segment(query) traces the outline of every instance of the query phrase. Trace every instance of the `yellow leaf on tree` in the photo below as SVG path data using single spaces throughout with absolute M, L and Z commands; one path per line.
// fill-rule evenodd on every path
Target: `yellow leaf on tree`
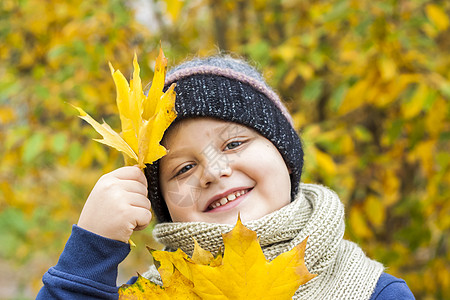
M 386 217 L 386 209 L 383 204 L 382 201 L 375 196 L 373 195 L 369 195 L 365 201 L 364 204 L 364 210 L 366 215 L 368 219 L 377 229 L 382 227 Z
M 172 22 L 175 22 L 179 17 L 179 15 L 183 7 L 184 1 L 182 0 L 165 0 L 166 6 L 166 10 Z
M 417 88 L 413 96 L 410 100 L 403 102 L 401 108 L 403 117 L 404 116 L 407 120 L 416 116 L 423 110 L 428 96 L 430 92 L 426 84 L 421 83 Z
M 445 11 L 437 5 L 433 4 L 428 4 L 425 9 L 426 11 L 427 16 L 433 24 L 437 27 L 439 31 L 444 31 L 449 27 L 450 23 L 449 17 L 448 16 Z
M 166 93 L 163 92 L 167 61 L 161 49 L 156 61 L 156 66 L 152 85 L 148 97 L 144 94 L 141 81 L 139 74 L 140 70 L 136 55 L 133 61 L 134 70 L 132 79 L 129 85 L 126 79 L 120 71 L 115 69 L 109 64 L 113 79 L 115 83 L 117 96 L 116 98 L 122 129 L 121 136 L 113 131 L 110 126 L 105 123 L 101 125 L 84 112 L 81 108 L 75 107 L 80 113 L 80 117 L 93 126 L 95 130 L 103 136 L 104 140 L 96 140 L 123 152 L 126 156 L 126 164 L 138 164 L 142 170 L 146 163 L 152 163 L 165 155 L 167 151 L 160 143 L 165 131 L 170 125 L 176 117 L 176 113 L 174 109 L 175 99 L 174 84 L 168 89 Z
M 0 123 L 1 125 L 9 123 L 13 121 L 17 118 L 15 110 L 9 107 L 0 106 Z
M 439 139 L 439 135 L 444 132 L 445 132 L 448 127 L 448 100 L 446 100 L 442 97 L 438 96 L 430 108 L 429 112 L 426 116 L 425 123 L 426 127 L 428 130 L 429 134 L 432 138 Z
M 372 233 L 368 226 L 367 225 L 366 220 L 360 207 L 355 206 L 351 208 L 349 218 L 350 226 L 356 236 L 360 238 L 368 238 L 372 237 Z
M 346 94 L 340 107 L 338 113 L 341 115 L 343 115 L 361 107 L 366 104 L 367 98 L 365 93 L 373 83 L 366 79 L 362 79 L 357 82 L 351 87 L 349 89 Z
M 167 299 L 163 297 L 173 297 L 170 299 L 291 299 L 295 292 L 300 286 L 317 276 L 309 273 L 305 265 L 304 257 L 306 245 L 306 239 L 291 250 L 280 255 L 270 262 L 266 260 L 258 241 L 256 233 L 246 227 L 239 221 L 230 233 L 222 234 L 225 248 L 223 256 L 219 253 L 215 259 L 210 252 L 203 250 L 196 242 L 192 259 L 179 249 L 175 252 L 152 251 L 153 258 L 161 264 L 158 270 L 161 276 L 164 286 L 160 287 L 140 277 L 138 282 L 132 285 L 125 285 L 119 289 L 120 299 L 135 299 L 152 298 Z
M 330 155 L 322 151 L 315 147 L 313 152 L 315 156 L 318 167 L 322 170 L 327 174 L 334 175 L 337 173 L 337 169 L 336 164 Z
M 380 73 L 383 80 L 390 80 L 396 76 L 397 72 L 397 68 L 396 64 L 394 60 L 388 57 L 383 57 L 378 61 Z

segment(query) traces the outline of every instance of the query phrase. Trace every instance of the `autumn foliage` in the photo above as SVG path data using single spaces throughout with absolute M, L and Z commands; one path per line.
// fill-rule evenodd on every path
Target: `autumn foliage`
M 116 100 L 117 105 L 121 122 L 121 133 L 115 131 L 104 121 L 102 125 L 96 121 L 81 108 L 74 106 L 80 113 L 80 118 L 89 123 L 104 139 L 96 139 L 96 141 L 109 146 L 121 152 L 127 165 L 133 165 L 137 164 L 142 171 L 145 167 L 145 164 L 151 164 L 162 157 L 167 154 L 167 149 L 163 146 L 160 143 L 165 131 L 170 125 L 176 117 L 174 84 L 163 94 L 167 61 L 161 48 L 158 57 L 156 58 L 154 75 L 151 87 L 147 95 L 144 94 L 140 76 L 140 68 L 135 54 L 133 62 L 133 77 L 129 83 L 120 71 L 115 70 L 110 63 L 111 72 L 115 82 L 117 95 Z
M 307 239 L 289 251 L 282 253 L 271 261 L 267 261 L 260 246 L 256 232 L 245 227 L 239 218 L 236 225 L 230 232 L 222 234 L 224 245 L 223 256 L 220 251 L 215 258 L 212 253 L 201 248 L 194 239 L 195 247 L 191 258 L 180 249 L 175 252 L 161 251 L 151 251 L 153 258 L 159 262 L 159 271 L 163 283 L 162 287 L 140 276 L 134 284 L 122 286 L 119 290 L 119 299 L 125 300 L 150 299 L 270 299 L 291 299 L 299 287 L 315 277 L 316 275 L 310 274 L 306 267 L 304 258 Z
M 391 274 L 405 279 L 418 299 L 447 299 L 450 294 L 449 260 L 450 194 L 450 101 L 450 1 L 383 1 L 356 0 L 282 1 L 187 1 L 171 0 L 147 2 L 116 0 L 72 1 L 5 0 L 0 2 L 0 261 L 12 274 L 6 290 L 13 290 L 2 298 L 25 297 L 31 298 L 40 286 L 40 278 L 49 266 L 54 264 L 90 190 L 100 175 L 124 164 L 122 155 L 91 140 L 99 136 L 85 123 L 74 117 L 74 110 L 68 103 L 81 107 L 99 120 L 104 119 L 115 129 L 121 128 L 115 101 L 115 89 L 108 65 L 108 60 L 128 78 L 132 75 L 131 61 L 136 51 L 141 67 L 141 78 L 149 80 L 152 75 L 161 40 L 170 67 L 188 57 L 215 53 L 217 48 L 236 53 L 256 63 L 270 83 L 287 103 L 303 140 L 306 154 L 303 181 L 322 183 L 337 191 L 346 206 L 347 238 L 359 243 L 369 256 L 386 264 Z M 122 283 L 136 271 L 145 272 L 149 258 L 146 251 L 136 249 L 124 263 Z M 139 245 L 153 243 L 149 234 L 133 234 L 133 240 Z M 145 2 L 150 6 L 132 6 Z

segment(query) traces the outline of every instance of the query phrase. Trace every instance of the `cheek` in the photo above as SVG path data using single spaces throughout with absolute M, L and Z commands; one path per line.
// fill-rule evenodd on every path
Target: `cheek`
M 259 179 L 264 183 L 264 188 L 266 192 L 280 201 L 286 204 L 290 202 L 290 195 L 291 185 L 289 171 L 280 153 L 272 145 L 265 145 L 265 151 L 261 152 L 255 161 L 256 168 L 259 175 Z
M 168 208 L 173 220 L 179 219 L 183 214 L 186 214 L 186 210 L 196 207 L 197 202 L 200 195 L 200 189 L 193 183 L 188 180 L 184 180 L 176 181 L 176 180 L 161 185 L 162 193 Z
M 255 145 L 255 149 L 248 149 L 252 151 L 244 152 L 244 160 L 252 170 L 258 171 L 258 173 L 262 173 L 267 176 L 272 175 L 285 176 L 289 176 L 289 172 L 287 167 L 281 155 L 275 147 L 268 141 L 262 143 L 259 145 Z

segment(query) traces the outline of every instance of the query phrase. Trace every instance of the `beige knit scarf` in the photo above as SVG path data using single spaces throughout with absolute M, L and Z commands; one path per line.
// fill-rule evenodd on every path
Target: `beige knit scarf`
M 368 258 L 356 244 L 342 239 L 345 229 L 344 218 L 344 208 L 336 194 L 323 186 L 310 184 L 301 184 L 299 194 L 295 201 L 277 211 L 245 224 L 249 228 L 255 231 L 260 239 L 260 244 L 267 259 L 271 260 L 280 254 L 289 250 L 309 236 L 305 256 L 305 262 L 308 270 L 318 276 L 299 288 L 292 299 L 369 299 L 383 270 L 383 265 Z M 156 239 L 166 246 L 166 250 L 171 251 L 180 248 L 190 255 L 193 250 L 192 236 L 197 240 L 201 247 L 215 254 L 223 244 L 221 234 L 229 231 L 234 227 L 230 225 L 194 222 L 195 223 L 164 223 L 156 225 L 153 233 Z M 161 285 L 161 280 L 155 267 L 151 266 L 144 276 Z

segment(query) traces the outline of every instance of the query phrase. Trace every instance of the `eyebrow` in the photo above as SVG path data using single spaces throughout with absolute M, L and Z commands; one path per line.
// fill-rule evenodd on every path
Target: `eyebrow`
M 165 155 L 166 159 L 170 159 L 177 158 L 183 155 L 187 148 L 189 147 L 183 147 L 174 152 L 169 149 L 167 155 Z
M 214 129 L 213 128 L 213 132 L 217 134 L 225 132 L 226 129 L 229 128 L 233 131 L 234 130 L 233 127 L 239 127 L 241 131 L 249 128 L 241 124 L 237 123 L 229 123 L 231 124 L 226 123 Z
M 167 174 L 167 176 L 171 177 L 175 174 L 173 174 L 174 170 L 174 159 L 175 159 L 182 156 L 185 150 L 185 147 L 182 148 L 175 152 L 170 152 L 170 148 L 169 151 L 166 156 L 164 156 L 161 158 L 165 160 L 166 168 L 161 168 L 160 170 L 161 174 Z
M 213 132 L 217 134 L 218 133 L 219 133 L 223 132 L 226 128 L 230 126 L 230 125 L 226 123 L 227 124 L 220 125 L 222 126 L 216 127 L 217 128 L 213 129 Z

